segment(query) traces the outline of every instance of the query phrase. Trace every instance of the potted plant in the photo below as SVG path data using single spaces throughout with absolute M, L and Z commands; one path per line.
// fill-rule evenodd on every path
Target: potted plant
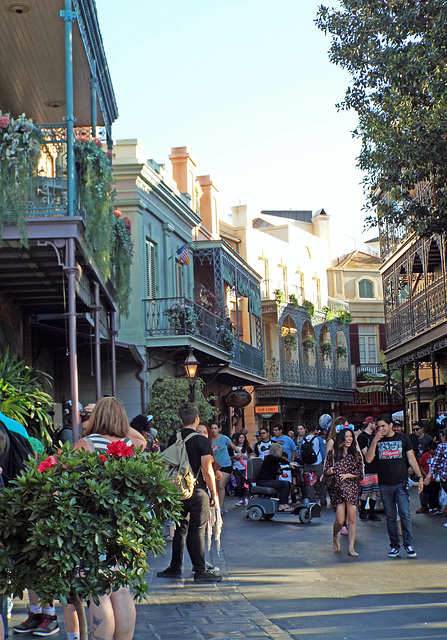
M 285 351 L 290 355 L 292 354 L 292 351 L 296 351 L 298 343 L 297 342 L 297 338 L 295 334 L 289 333 L 284 336 L 283 337 L 283 343 Z
M 167 518 L 178 522 L 180 511 L 178 494 L 171 482 L 165 478 L 165 470 L 157 454 L 144 454 L 120 441 L 109 444 L 107 454 L 99 455 L 84 451 L 72 451 L 67 443 L 57 454 L 44 459 L 29 461 L 25 470 L 0 496 L 0 591 L 22 597 L 24 588 L 33 588 L 47 603 L 57 599 L 65 605 L 70 598 L 78 612 L 81 640 L 87 640 L 87 625 L 83 599 L 91 598 L 99 604 L 99 595 L 117 587 L 132 585 L 134 597 L 140 600 L 149 590 L 144 576 L 148 569 L 147 555 L 164 553 L 163 524 Z
M 179 335 L 187 333 L 196 333 L 198 317 L 193 307 L 179 300 L 172 303 L 170 308 L 164 311 L 164 315 L 167 317 L 169 325 L 173 331 L 174 334 Z
M 325 316 L 325 321 L 328 322 L 333 321 L 335 318 L 335 314 L 334 310 L 327 306 L 326 305 L 323 309 Z
M 279 289 L 274 290 L 274 294 L 275 296 L 276 302 L 280 304 L 284 304 L 285 303 L 285 299 L 284 292 L 283 290 L 278 288 Z
M 322 354 L 323 359 L 329 360 L 332 358 L 333 352 L 333 347 L 331 342 L 327 341 L 323 341 L 320 346 L 320 350 Z
M 218 342 L 223 348 L 226 352 L 227 351 L 232 357 L 234 353 L 235 339 L 234 333 L 229 329 L 223 326 L 218 325 L 217 330 Z
M 337 346 L 336 349 L 336 355 L 339 360 L 346 360 L 348 356 L 348 348 L 345 346 Z
M 338 313 L 338 319 L 340 323 L 340 324 L 344 324 L 349 325 L 352 321 L 352 316 L 350 312 L 345 310 L 339 310 Z
M 308 354 L 312 352 L 313 354 L 315 351 L 316 345 L 316 341 L 314 338 L 308 337 L 303 340 L 303 347 L 304 351 Z
M 297 298 L 295 294 L 293 294 L 293 293 L 289 295 L 289 299 L 290 303 L 294 305 L 295 307 L 299 306 L 299 303 Z
M 315 314 L 315 306 L 311 301 L 305 300 L 304 300 L 302 305 L 306 310 L 308 316 L 310 320 L 312 320 Z

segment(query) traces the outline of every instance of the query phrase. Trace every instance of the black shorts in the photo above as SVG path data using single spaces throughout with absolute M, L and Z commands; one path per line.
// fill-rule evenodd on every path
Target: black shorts
M 226 473 L 230 475 L 232 474 L 232 467 L 230 466 L 226 467 L 221 467 L 220 470 L 221 472 Z

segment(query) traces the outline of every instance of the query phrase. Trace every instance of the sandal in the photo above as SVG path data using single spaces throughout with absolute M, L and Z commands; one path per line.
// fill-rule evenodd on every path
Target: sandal
M 349 547 L 348 550 L 348 555 L 352 557 L 358 557 L 359 555 L 354 549 L 353 547 Z
M 341 550 L 340 542 L 338 536 L 334 537 L 333 538 L 333 551 L 336 553 L 340 552 Z
M 294 509 L 292 507 L 288 506 L 287 506 L 283 508 L 278 508 L 278 512 L 293 512 Z

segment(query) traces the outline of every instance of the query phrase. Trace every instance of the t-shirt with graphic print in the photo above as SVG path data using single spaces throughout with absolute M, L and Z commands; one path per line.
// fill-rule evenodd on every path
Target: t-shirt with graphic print
M 265 457 L 269 452 L 270 447 L 272 443 L 271 439 L 267 442 L 258 442 L 255 444 L 254 451 L 255 455 L 261 458 L 262 459 L 266 458 Z
M 408 465 L 407 452 L 412 450 L 412 445 L 409 436 L 405 434 L 397 433 L 390 437 L 384 437 L 378 441 L 376 449 L 375 460 L 377 464 L 379 484 L 390 485 L 396 485 L 407 481 L 408 477 Z

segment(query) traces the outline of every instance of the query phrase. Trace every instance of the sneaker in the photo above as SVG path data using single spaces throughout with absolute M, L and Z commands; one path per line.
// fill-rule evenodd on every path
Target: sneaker
M 343 535 L 348 535 L 348 529 L 344 526 L 343 526 L 340 532 L 342 536 Z
M 208 569 L 203 572 L 198 573 L 198 572 L 194 573 L 194 582 L 218 582 L 222 581 L 222 576 L 217 574 L 211 569 Z
M 369 515 L 369 520 L 372 521 L 381 521 L 381 518 L 376 514 L 374 513 Z
M 415 513 L 417 514 L 428 513 L 428 508 L 426 507 L 421 506 L 419 509 L 417 509 Z
M 33 635 L 40 636 L 48 636 L 56 634 L 59 632 L 59 628 L 56 615 L 50 615 L 43 613 L 41 615 L 41 621 L 37 628 L 33 631 Z
M 219 572 L 219 567 L 215 566 L 208 562 L 205 562 L 205 567 L 206 571 L 212 571 L 215 573 Z
M 413 548 L 412 546 L 406 546 L 404 548 L 406 552 L 408 557 L 417 557 L 417 553 Z
M 157 577 L 161 578 L 174 579 L 181 579 L 182 577 L 182 571 L 180 570 L 176 570 L 172 569 L 169 565 L 169 567 L 163 571 L 157 572 Z
M 368 517 L 366 513 L 364 512 L 360 512 L 359 516 L 360 520 L 364 521 L 368 520 Z
M 242 499 L 236 503 L 237 508 L 238 507 L 243 506 L 245 505 L 245 501 L 246 500 Z
M 13 627 L 13 631 L 17 633 L 27 633 L 34 630 L 40 625 L 42 618 L 42 614 L 40 613 L 36 614 L 30 611 L 28 617 L 24 622 Z
M 392 547 L 388 553 L 388 557 L 393 558 L 399 557 L 399 549 L 394 547 Z

